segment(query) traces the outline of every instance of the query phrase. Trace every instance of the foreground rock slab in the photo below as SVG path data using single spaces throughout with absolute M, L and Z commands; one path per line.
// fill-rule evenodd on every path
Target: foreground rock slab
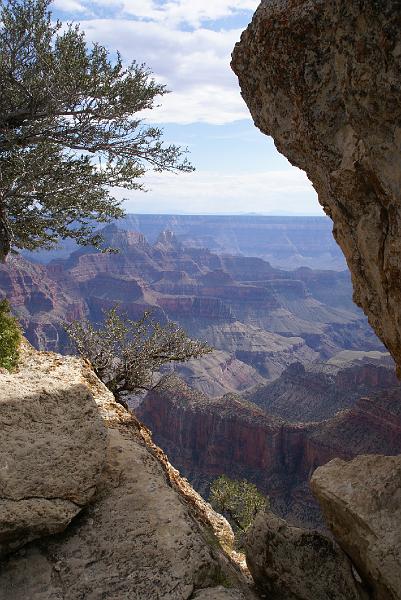
M 58 358 L 47 356 L 44 371 L 40 361 L 32 361 L 26 355 L 27 365 L 17 374 L 0 373 L 0 556 L 40 536 L 62 531 L 92 498 L 98 484 L 105 459 L 107 440 L 106 430 L 93 397 L 88 388 L 79 381 L 68 382 L 68 362 L 62 364 Z
M 233 53 L 232 66 L 239 79 L 242 93 L 257 127 L 263 132 L 272 136 L 278 149 L 295 165 L 306 171 L 317 192 L 321 205 L 334 222 L 334 235 L 343 251 L 352 274 L 355 301 L 363 308 L 376 332 L 385 343 L 401 368 L 401 238 L 400 234 L 401 212 L 400 178 L 401 166 L 400 139 L 401 47 L 400 6 L 397 0 L 374 1 L 370 0 L 263 0 Z
M 312 490 L 320 503 L 328 525 L 341 546 L 352 559 L 361 575 L 369 584 L 373 598 L 380 600 L 398 600 L 401 596 L 401 456 L 364 455 L 347 462 L 336 459 L 316 470 L 311 481 Z
M 269 511 L 259 513 L 245 539 L 245 549 L 248 565 L 256 584 L 264 591 L 268 600 L 360 600 L 362 596 L 352 573 L 351 563 L 346 556 L 332 540 L 316 531 L 300 529 L 289 524 Z
M 63 380 L 67 390 L 81 384 L 96 402 L 96 409 L 107 432 L 107 445 L 95 494 L 90 503 L 68 526 L 62 533 L 40 538 L 11 554 L 0 563 L 0 600 L 19 600 L 31 598 L 37 600 L 129 600 L 190 600 L 199 589 L 206 600 L 251 600 L 255 598 L 246 579 L 222 550 L 220 543 L 229 547 L 233 540 L 232 532 L 224 518 L 216 514 L 172 468 L 162 451 L 153 444 L 148 430 L 141 425 L 134 416 L 117 404 L 110 393 L 83 362 L 75 358 L 34 352 L 25 368 L 47 372 L 52 380 Z M 80 461 L 85 462 L 88 450 L 81 448 Z M 51 469 L 58 472 L 56 463 Z M 222 583 L 231 589 L 220 588 Z

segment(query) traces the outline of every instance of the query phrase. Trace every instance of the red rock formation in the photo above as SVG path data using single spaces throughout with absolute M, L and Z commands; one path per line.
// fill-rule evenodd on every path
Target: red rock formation
M 340 413 L 333 418 L 321 423 L 301 424 L 290 424 L 268 415 L 257 407 L 231 394 L 213 400 L 191 389 L 177 377 L 169 376 L 154 391 L 150 392 L 137 410 L 138 415 L 153 432 L 155 438 L 179 469 L 203 492 L 207 489 L 209 482 L 223 473 L 233 478 L 245 478 L 256 483 L 261 491 L 268 495 L 275 510 L 296 522 L 318 524 L 316 504 L 306 484 L 316 467 L 324 464 L 336 457 L 350 459 L 361 453 L 376 453 L 395 454 L 401 451 L 401 392 L 400 388 L 381 393 L 376 399 L 362 399 L 351 409 Z
M 1 268 L 0 293 L 9 296 L 16 312 L 21 319 L 31 342 L 40 348 L 66 351 L 67 342 L 62 326 L 62 322 L 84 317 L 96 322 L 102 319 L 104 311 L 118 304 L 133 319 L 139 318 L 145 309 L 152 309 L 162 322 L 169 318 L 180 323 L 191 336 L 208 340 L 217 349 L 229 353 L 247 367 L 255 368 L 260 376 L 270 380 L 280 375 L 284 368 L 296 359 L 302 362 L 329 356 L 346 347 L 380 348 L 378 341 L 374 339 L 360 316 L 316 299 L 309 292 L 303 274 L 280 271 L 259 258 L 216 255 L 207 250 L 182 246 L 170 233 L 163 234 L 154 246 L 149 245 L 141 233 L 122 231 L 115 226 L 109 226 L 102 230 L 107 246 L 119 249 L 119 253 L 99 253 L 90 248 L 83 248 L 73 253 L 67 260 L 54 262 L 46 266 L 34 265 L 21 259 L 16 269 L 11 265 Z M 335 287 L 337 279 L 350 295 L 350 286 L 339 273 L 331 278 L 331 288 Z M 221 332 L 224 325 L 232 326 L 235 322 L 240 325 L 230 331 Z M 317 274 L 313 285 L 317 288 Z
M 20 257 L 11 257 L 6 265 L 0 265 L 0 295 L 8 298 L 14 310 L 18 316 L 26 336 L 36 347 L 51 350 L 58 350 L 67 345 L 67 338 L 62 323 L 75 319 L 82 319 L 86 313 L 86 306 L 78 291 L 66 281 L 62 284 L 52 278 L 49 273 L 48 267 L 32 263 Z

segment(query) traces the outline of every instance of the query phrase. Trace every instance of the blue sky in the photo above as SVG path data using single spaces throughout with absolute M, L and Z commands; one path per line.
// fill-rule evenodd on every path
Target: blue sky
M 125 208 L 130 212 L 201 213 L 323 214 L 311 185 L 304 173 L 293 167 L 277 152 L 271 139 L 263 135 L 255 128 L 240 94 L 237 81 L 229 66 L 232 48 L 251 19 L 259 0 L 91 0 L 55 0 L 52 6 L 53 14 L 63 21 L 79 21 L 89 41 L 98 41 L 113 51 L 118 49 L 127 62 L 134 60 L 146 63 L 159 81 L 167 85 L 172 93 L 163 97 L 161 106 L 143 115 L 147 122 L 156 123 L 164 128 L 166 140 L 188 147 L 196 172 L 192 174 L 148 174 L 145 179 L 149 191 L 145 194 L 117 190 L 117 195 L 126 198 Z

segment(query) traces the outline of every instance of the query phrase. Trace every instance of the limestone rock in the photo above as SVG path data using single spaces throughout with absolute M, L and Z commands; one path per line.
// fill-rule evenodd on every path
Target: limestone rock
M 269 600 L 356 600 L 361 598 L 352 571 L 350 562 L 342 551 L 327 537 L 316 531 L 302 529 L 292 526 L 268 510 L 259 514 L 245 538 L 245 547 L 247 562 L 256 584 L 266 593 Z
M 32 352 L 32 356 L 24 366 L 33 376 L 32 390 L 41 372 L 47 372 L 46 391 L 62 382 L 67 390 L 79 384 L 96 400 L 96 411 L 108 429 L 106 453 L 102 454 L 103 468 L 97 481 L 97 493 L 93 500 L 63 532 L 37 540 L 9 555 L 0 565 L 0 600 L 19 600 L 31 598 L 38 600 L 100 600 L 104 598 L 115 600 L 189 600 L 198 589 L 209 599 L 250 600 L 255 598 L 241 572 L 222 550 L 219 541 L 228 546 L 232 543 L 232 531 L 224 518 L 214 512 L 179 475 L 170 465 L 162 451 L 152 443 L 149 431 L 140 425 L 136 418 L 116 403 L 111 394 L 86 365 L 77 358 Z M 213 596 L 221 582 L 233 588 L 229 595 Z M 46 411 L 47 421 L 57 423 L 57 415 Z M 74 426 L 79 429 L 85 416 L 84 411 Z M 82 462 L 90 450 L 80 447 Z M 32 482 L 32 489 L 40 488 L 41 481 Z M 72 477 L 67 463 L 65 477 Z M 57 474 L 57 464 L 51 464 L 51 470 Z M 106 439 L 101 428 L 101 440 Z M 10 381 L 18 375 L 10 375 Z M 23 455 L 22 462 L 29 460 Z M 64 440 L 60 434 L 61 447 Z
M 104 462 L 107 440 L 106 431 L 95 402 L 88 388 L 79 381 L 72 381 L 68 376 L 68 359 L 61 368 L 57 357 L 44 361 L 28 361 L 17 374 L 1 373 L 0 379 L 0 555 L 17 548 L 36 537 L 62 531 L 94 495 Z
M 378 2 L 371 0 L 263 0 L 234 50 L 232 66 L 239 79 L 242 93 L 257 127 L 263 132 L 272 136 L 278 149 L 295 165 L 305 171 L 318 193 L 320 203 L 334 222 L 334 234 L 344 253 L 352 274 L 355 301 L 363 308 L 371 324 L 401 367 L 401 245 L 400 241 L 401 213 L 400 179 L 401 167 L 400 141 L 401 137 L 401 46 L 400 5 L 398 0 L 385 0 Z
M 312 488 L 321 505 L 328 524 L 342 548 L 352 559 L 361 575 L 369 582 L 372 592 L 372 597 L 378 600 L 395 600 L 401 598 L 401 456 L 364 455 L 347 462 L 336 459 L 316 470 L 311 481 Z

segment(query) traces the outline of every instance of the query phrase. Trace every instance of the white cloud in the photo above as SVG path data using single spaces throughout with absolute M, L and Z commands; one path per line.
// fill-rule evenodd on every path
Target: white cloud
M 141 19 L 149 20 L 174 26 L 183 24 L 198 27 L 203 23 L 220 19 L 226 18 L 244 11 L 254 11 L 259 4 L 259 0 L 169 0 L 162 2 L 157 2 L 153 0 L 94 0 L 91 4 L 102 6 L 110 7 L 114 6 L 121 14 L 131 15 Z
M 248 173 L 224 173 L 209 171 L 200 171 L 190 174 L 174 174 L 168 173 L 147 175 L 144 181 L 149 190 L 146 194 L 137 192 L 127 200 L 125 207 L 128 212 L 207 213 L 246 213 L 250 212 L 284 214 L 323 214 L 316 200 L 316 194 L 310 182 L 303 171 L 293 168 L 291 170 Z M 117 191 L 120 198 L 127 198 L 131 193 L 124 191 Z
M 158 80 L 166 84 L 173 93 L 163 98 L 161 108 L 142 115 L 154 123 L 186 123 L 203 122 L 219 124 L 228 123 L 239 119 L 250 118 L 247 108 L 241 97 L 237 81 L 229 66 L 231 51 L 240 34 L 240 30 L 217 31 L 201 28 L 194 31 L 184 31 L 169 28 L 159 23 L 138 21 L 126 19 L 92 19 L 81 22 L 89 40 L 100 41 L 111 49 L 120 49 L 126 61 L 134 59 L 149 66 Z
M 75 12 L 83 13 L 87 12 L 86 7 L 81 3 L 76 0 L 54 0 L 52 6 L 58 10 L 65 13 L 70 12 Z
M 85 12 L 93 17 L 80 21 L 89 39 L 106 45 L 112 50 L 120 50 L 127 63 L 134 59 L 149 66 L 158 81 L 166 84 L 173 94 L 163 98 L 161 108 L 143 116 L 155 123 L 187 123 L 203 122 L 215 124 L 229 123 L 239 119 L 250 118 L 247 108 L 241 98 L 237 81 L 229 66 L 231 52 L 241 33 L 241 29 L 224 29 L 214 30 L 216 20 L 229 18 L 234 15 L 244 14 L 244 22 L 251 18 L 252 12 L 258 5 L 259 0 L 70 0 L 55 0 L 55 7 L 64 12 Z
M 98 41 L 113 51 L 119 49 L 125 61 L 144 62 L 152 71 L 158 81 L 165 84 L 173 92 L 160 99 L 161 106 L 140 115 L 149 122 L 188 124 L 195 123 L 228 124 L 241 119 L 251 119 L 248 110 L 240 95 L 238 83 L 229 66 L 231 52 L 243 28 L 234 29 L 230 17 L 243 15 L 244 28 L 260 0 L 80 0 L 87 9 L 86 18 L 80 21 L 89 41 Z M 199 171 L 192 174 L 176 175 L 168 173 L 147 175 L 144 180 L 150 190 L 147 194 L 116 190 L 120 198 L 129 197 L 125 207 L 129 212 L 204 213 L 258 213 L 321 214 L 314 190 L 304 173 L 294 168 L 273 171 L 247 173 L 235 172 Z M 77 0 L 55 0 L 59 3 L 78 3 Z M 228 126 L 227 135 L 233 135 Z

